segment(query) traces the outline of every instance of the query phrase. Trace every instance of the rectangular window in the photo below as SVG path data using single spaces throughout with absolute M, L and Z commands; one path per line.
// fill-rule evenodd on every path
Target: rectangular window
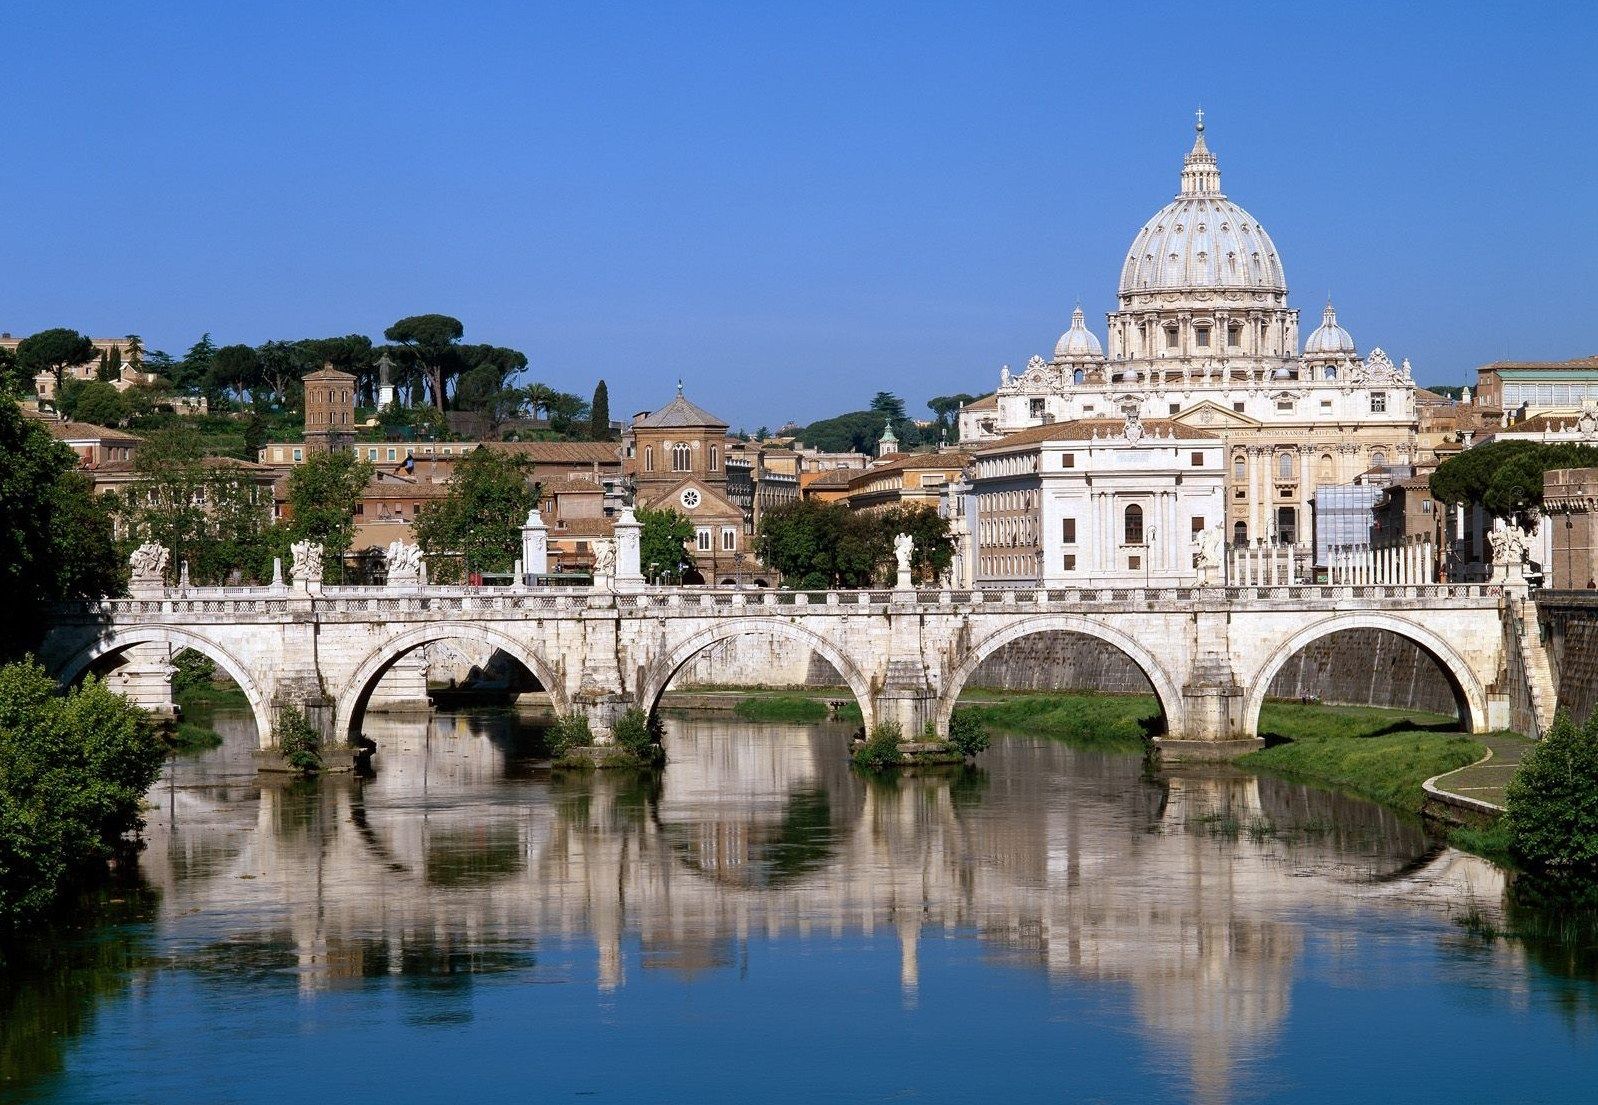
M 1387 397 L 1385 392 L 1377 391 L 1373 391 L 1370 395 L 1370 409 L 1372 413 L 1385 413 L 1387 410 Z
M 1236 348 L 1240 345 L 1241 331 L 1241 326 L 1237 324 L 1229 324 L 1227 328 L 1227 343 L 1229 347 Z
M 1062 541 L 1066 544 L 1075 544 L 1077 539 L 1076 532 L 1076 519 L 1072 518 L 1066 518 L 1062 520 Z
M 1198 326 L 1194 328 L 1195 343 L 1198 348 L 1208 349 L 1210 345 L 1210 329 L 1206 326 Z
M 1075 554 L 1068 553 L 1063 556 L 1063 567 L 1064 571 L 1071 572 L 1076 570 L 1077 558 Z
M 1190 466 L 1195 467 L 1204 467 L 1204 456 L 1202 452 L 1195 451 L 1190 454 Z
M 1276 408 L 1279 413 L 1292 413 L 1294 409 L 1294 402 L 1289 399 L 1279 399 L 1276 404 Z
M 1040 419 L 1044 416 L 1045 402 L 1043 398 L 1032 398 L 1029 403 L 1030 418 Z
M 1061 468 L 1075 468 L 1075 458 L 1074 453 L 1064 453 L 1061 459 Z
M 1245 409 L 1245 405 L 1244 402 L 1239 401 L 1232 404 L 1232 409 L 1238 413 L 1243 413 Z
M 1234 493 L 1234 498 L 1237 500 L 1245 500 L 1247 497 L 1246 489 L 1242 488 L 1237 488 Z
M 395 461 L 397 457 L 395 448 L 388 448 L 386 451 L 386 459 L 389 461 Z
M 1134 570 L 1140 569 L 1142 565 L 1142 558 L 1138 555 L 1133 555 L 1128 557 L 1128 565 L 1129 569 Z
M 1178 331 L 1174 328 L 1170 328 L 1165 331 L 1166 340 L 1165 345 L 1166 350 L 1174 350 L 1178 348 Z
M 722 532 L 722 540 L 721 547 L 723 551 L 734 551 L 736 548 L 736 529 L 732 527 L 723 527 Z
M 303 449 L 297 448 L 292 451 L 292 459 L 297 462 L 303 460 Z
M 1190 521 L 1190 531 L 1194 534 L 1200 534 L 1205 528 L 1205 518 L 1202 516 L 1191 516 Z
M 710 528 L 706 527 L 701 527 L 696 530 L 696 547 L 698 551 L 708 552 L 712 550 L 712 534 Z
M 1168 406 L 1168 413 L 1173 416 L 1178 414 L 1180 411 L 1180 403 L 1170 403 Z
M 1320 402 L 1320 408 L 1322 412 L 1329 412 L 1332 410 L 1333 404 L 1332 400 L 1328 399 L 1322 399 Z

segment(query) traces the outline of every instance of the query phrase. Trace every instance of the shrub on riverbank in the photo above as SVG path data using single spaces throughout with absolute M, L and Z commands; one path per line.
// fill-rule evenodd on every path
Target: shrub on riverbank
M 1512 855 L 1528 866 L 1540 869 L 1598 871 L 1598 713 L 1579 728 L 1562 711 L 1545 737 L 1526 753 L 1506 792 L 1508 811 L 1507 819 Z
M 640 708 L 628 709 L 616 722 L 613 731 L 616 745 L 645 766 L 656 765 L 664 761 L 664 751 L 660 742 L 661 730 L 659 723 Z
M 544 742 L 552 760 L 559 760 L 574 748 L 593 745 L 593 736 L 586 715 L 574 712 L 557 718 L 544 733 Z
M 901 764 L 904 759 L 899 746 L 902 738 L 902 731 L 898 722 L 888 722 L 876 726 L 864 742 L 855 749 L 852 758 L 857 766 L 869 769 L 880 769 Z
M 0 667 L 0 930 L 19 927 L 43 913 L 79 880 L 102 870 L 126 833 L 143 825 L 138 813 L 142 798 L 159 774 L 165 751 L 144 712 L 92 679 L 64 694 L 38 663 L 27 661 Z
M 975 756 L 989 747 L 991 740 L 984 723 L 974 710 L 968 707 L 962 707 L 954 711 L 949 723 L 949 743 L 962 755 L 968 758 Z
M 275 734 L 276 745 L 280 753 L 289 766 L 306 776 L 316 775 L 323 767 L 320 736 L 301 711 L 292 707 L 280 711 Z

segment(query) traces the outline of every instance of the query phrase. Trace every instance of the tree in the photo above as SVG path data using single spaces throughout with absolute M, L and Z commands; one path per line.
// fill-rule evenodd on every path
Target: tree
M 126 335 L 127 349 L 127 358 L 130 368 L 136 372 L 142 372 L 145 353 L 142 338 L 136 334 Z
M 7 630 L 0 634 L 0 656 L 15 656 L 34 646 L 42 634 L 45 613 L 51 603 L 66 599 L 98 597 L 118 591 L 120 583 L 120 566 L 112 536 L 111 520 L 88 480 L 76 471 L 78 459 L 71 449 L 53 439 L 40 424 L 24 417 L 17 404 L 0 395 L 0 587 L 7 599 Z
M 31 661 L 0 667 L 0 796 L 0 930 L 14 931 L 41 917 L 78 880 L 100 870 L 120 845 L 122 835 L 143 824 L 139 816 L 144 794 L 158 777 L 165 753 L 144 712 L 94 679 L 64 694 L 39 664 Z
M 887 423 L 887 416 L 878 411 L 857 411 L 814 422 L 800 430 L 797 436 L 802 443 L 825 452 L 857 452 L 873 455 Z
M 576 395 L 555 391 L 551 391 L 546 400 L 546 406 L 549 413 L 550 428 L 557 433 L 564 435 L 572 434 L 573 428 L 589 418 L 589 405 Z
M 907 532 L 914 540 L 911 564 L 913 577 L 918 583 L 934 584 L 952 564 L 954 549 L 948 521 L 933 507 L 921 505 L 904 505 L 890 508 L 877 516 L 890 541 L 893 535 Z
M 211 379 L 211 369 L 217 347 L 207 331 L 191 346 L 181 361 L 169 365 L 169 378 L 181 392 L 206 391 Z
M 42 331 L 22 340 L 17 347 L 15 360 L 17 369 L 26 381 L 41 373 L 46 372 L 53 374 L 58 394 L 63 383 L 66 370 L 90 362 L 95 356 L 95 346 L 87 336 L 68 328 L 55 328 Z
M 107 382 L 114 378 L 111 371 L 109 350 L 102 350 L 100 354 L 98 367 L 96 373 L 96 380 L 104 382 Z
M 20 392 L 26 389 L 27 382 L 18 369 L 14 352 L 8 348 L 0 347 L 0 390 Z
M 429 383 L 435 407 L 442 412 L 445 408 L 445 390 L 448 374 L 459 367 L 451 353 L 464 334 L 463 324 L 457 319 L 443 314 L 427 314 L 402 318 L 384 331 L 387 340 L 399 343 L 412 355 Z
M 590 405 L 590 414 L 589 437 L 595 441 L 606 441 L 611 439 L 610 413 L 607 383 L 601 378 L 596 385 Z
M 417 542 L 428 555 L 459 554 L 465 573 L 510 570 L 521 549 L 520 527 L 538 499 L 526 476 L 527 462 L 521 457 L 486 447 L 472 450 L 457 462 L 445 497 L 423 506 L 414 528 Z
M 895 424 L 901 423 L 906 420 L 906 409 L 902 400 L 890 392 L 880 391 L 875 394 L 869 405 L 869 409 L 885 416 L 885 419 Z
M 844 504 L 800 500 L 768 510 L 762 517 L 754 548 L 761 562 L 783 573 L 787 583 L 806 589 L 833 587 L 869 587 L 878 579 L 891 555 L 890 536 L 879 519 L 869 514 L 852 512 Z
M 260 359 L 255 349 L 249 345 L 236 344 L 221 347 L 213 353 L 207 375 L 206 390 L 215 393 L 232 394 L 242 403 L 249 391 L 261 388 L 262 382 Z
M 1494 516 L 1507 519 L 1541 512 L 1543 474 L 1552 469 L 1598 466 L 1598 448 L 1568 443 L 1544 444 L 1527 441 L 1504 441 L 1491 443 L 1466 450 L 1442 463 L 1429 479 L 1430 490 L 1436 500 L 1451 504 L 1463 503 L 1481 505 Z
M 927 401 L 927 406 L 935 413 L 937 424 L 945 432 L 947 441 L 952 443 L 959 441 L 959 421 L 958 416 L 960 408 L 973 401 L 978 397 L 963 393 L 957 393 L 952 395 L 935 397 Z
M 117 426 L 128 417 L 130 407 L 112 384 L 99 380 L 82 380 L 70 379 L 65 381 L 58 398 L 58 407 L 69 418 L 102 426 Z
M 636 516 L 642 527 L 640 534 L 640 556 L 642 569 L 649 574 L 653 583 L 666 573 L 675 573 L 681 563 L 687 560 L 686 545 L 694 536 L 694 527 L 686 517 L 671 509 L 655 510 L 643 508 L 636 511 Z
M 372 466 L 357 459 L 352 452 L 313 453 L 291 471 L 288 488 L 288 504 L 291 515 L 288 524 L 290 540 L 306 540 L 323 545 L 326 562 L 337 564 L 353 542 L 356 510 L 373 475 Z
M 243 459 L 252 462 L 258 461 L 261 449 L 268 443 L 268 432 L 266 424 L 257 406 L 250 411 L 243 435 Z
M 1598 715 L 1590 716 L 1584 727 L 1578 727 L 1561 711 L 1547 735 L 1527 752 L 1506 791 L 1511 850 L 1517 859 L 1531 868 L 1589 873 L 1598 870 Z

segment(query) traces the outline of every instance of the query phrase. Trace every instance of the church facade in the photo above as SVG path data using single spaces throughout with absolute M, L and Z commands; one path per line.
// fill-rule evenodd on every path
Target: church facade
M 1222 192 L 1218 161 L 1206 144 L 1201 114 L 1194 145 L 1183 161 L 1179 193 L 1137 231 L 1121 268 L 1116 309 L 1107 316 L 1108 353 L 1078 307 L 1049 359 L 1034 355 L 1019 374 L 1003 369 L 996 392 L 961 409 L 961 444 L 969 450 L 1033 427 L 1133 415 L 1146 422 L 1166 420 L 1222 440 L 1225 470 L 1225 532 L 1232 545 L 1311 545 L 1315 491 L 1321 485 L 1347 484 L 1369 469 L 1412 462 L 1419 451 L 1416 388 L 1408 361 L 1396 364 L 1378 347 L 1363 356 L 1328 302 L 1318 327 L 1300 344 L 1298 311 L 1290 305 L 1282 260 L 1266 228 Z

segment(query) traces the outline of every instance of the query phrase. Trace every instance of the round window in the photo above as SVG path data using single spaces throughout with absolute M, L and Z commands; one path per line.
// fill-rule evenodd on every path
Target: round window
M 682 505 L 686 508 L 691 510 L 696 508 L 700 504 L 701 496 L 699 492 L 693 488 L 688 488 L 681 493 L 680 500 Z

